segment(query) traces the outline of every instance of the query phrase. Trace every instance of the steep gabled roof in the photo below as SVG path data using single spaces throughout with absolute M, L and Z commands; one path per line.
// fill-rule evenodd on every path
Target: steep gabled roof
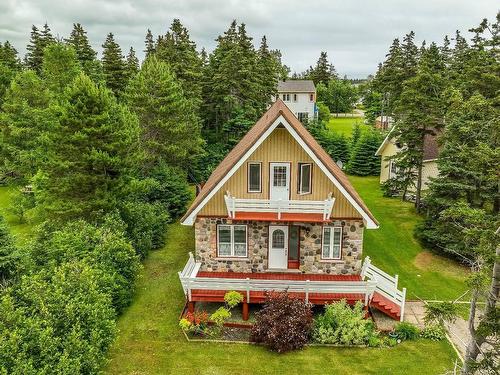
M 366 221 L 368 228 L 378 228 L 378 222 L 365 204 L 344 173 L 324 150 L 284 103 L 278 99 L 266 112 L 222 161 L 213 172 L 188 210 L 181 220 L 181 223 L 191 225 L 197 213 L 235 171 L 244 160 L 249 157 L 256 147 L 262 143 L 278 124 L 284 125 L 309 155 L 356 209 Z
M 312 80 L 287 80 L 283 81 L 279 81 L 277 91 L 280 92 L 314 92 L 316 91 L 314 83 Z

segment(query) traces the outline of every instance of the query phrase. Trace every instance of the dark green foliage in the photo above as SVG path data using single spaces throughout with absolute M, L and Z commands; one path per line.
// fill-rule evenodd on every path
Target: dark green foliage
M 102 67 L 105 80 L 107 87 L 112 90 L 115 95 L 118 96 L 123 92 L 128 83 L 127 76 L 127 66 L 121 49 L 114 39 L 113 33 L 109 33 L 102 47 L 103 47 Z
M 66 89 L 59 108 L 58 125 L 50 135 L 50 148 L 46 151 L 50 157 L 44 164 L 42 169 L 37 175 L 35 182 L 41 215 L 58 220 L 66 220 L 70 218 L 90 218 L 113 209 L 137 163 L 137 151 L 139 136 L 139 129 L 136 117 L 123 106 L 117 103 L 111 92 L 105 88 L 96 86 L 89 78 L 82 74 L 75 79 L 74 83 Z
M 375 131 L 366 131 L 361 137 L 355 146 L 353 147 L 350 159 L 347 165 L 347 171 L 351 174 L 363 176 L 372 175 L 376 175 L 380 173 L 380 157 L 374 156 L 381 142 L 381 137 L 379 133 Z
M 126 59 L 126 65 L 127 75 L 130 80 L 132 78 L 138 73 L 139 69 L 139 61 L 136 55 L 134 50 L 131 46 L 130 49 Z
M 196 45 L 190 38 L 189 32 L 181 23 L 179 19 L 174 19 L 167 33 L 159 38 L 158 42 L 154 48 L 157 58 L 161 61 L 166 62 L 177 79 L 186 97 L 195 103 L 196 109 L 201 103 L 201 87 L 200 83 L 202 75 L 202 63 L 199 55 L 196 49 Z M 148 56 L 151 51 L 151 45 L 147 35 L 146 47 Z
M 420 333 L 418 327 L 413 324 L 406 322 L 402 322 L 397 324 L 394 330 L 394 332 L 397 336 L 397 338 L 404 341 L 407 340 L 413 340 L 418 338 Z
M 155 45 L 153 35 L 150 29 L 148 29 L 147 32 L 145 39 L 145 49 L 142 51 L 145 52 L 145 56 L 146 58 L 150 56 L 152 52 L 153 53 L 154 53 L 156 48 Z
M 126 93 L 126 99 L 132 111 L 136 113 L 139 119 L 143 149 L 145 153 L 144 168 L 147 172 L 163 162 L 173 165 L 181 166 L 186 168 L 200 154 L 202 142 L 200 131 L 199 119 L 196 115 L 192 101 L 185 97 L 181 87 L 175 78 L 167 64 L 159 60 L 153 55 L 145 61 L 140 71 L 130 83 Z
M 458 305 L 455 303 L 447 301 L 441 302 L 430 302 L 425 305 L 425 314 L 424 319 L 426 324 L 437 324 L 444 325 L 444 323 L 454 322 L 458 315 Z
M 251 340 L 255 342 L 265 344 L 269 349 L 281 353 L 302 348 L 307 344 L 313 321 L 311 306 L 300 299 L 291 297 L 285 292 L 266 292 L 266 301 L 264 307 L 260 311 L 256 313 L 256 320 L 251 331 Z
M 0 152 L 1 158 L 0 173 L 16 177 L 22 183 L 26 183 L 37 171 L 41 163 L 47 158 L 45 134 L 54 126 L 54 116 L 49 107 L 51 96 L 44 83 L 34 71 L 28 70 L 17 74 L 13 80 L 6 94 L 0 115 L 0 129 L 1 133 Z
M 316 317 L 314 321 L 314 328 L 312 334 L 314 341 L 324 344 L 357 345 L 368 345 L 370 341 L 374 344 L 373 339 L 376 335 L 375 327 L 372 321 L 365 318 L 366 313 L 363 309 L 363 305 L 359 302 L 353 307 L 349 306 L 344 299 L 340 301 L 325 306 L 324 312 Z
M 59 96 L 69 84 L 71 84 L 76 77 L 81 71 L 75 50 L 71 47 L 61 43 L 54 43 L 45 48 L 44 53 L 44 57 L 42 67 L 42 76 L 47 88 L 51 91 L 54 96 Z
M 0 214 L 0 285 L 6 281 L 12 278 L 16 273 L 17 263 L 19 259 L 19 256 L 16 250 L 13 239 L 10 233 L 4 218 Z
M 49 27 L 46 23 L 41 31 L 33 24 L 29 43 L 26 48 L 28 52 L 25 57 L 25 63 L 28 68 L 31 69 L 40 74 L 42 69 L 43 58 L 44 52 L 45 47 L 55 42 L 55 38 L 52 36 L 51 31 Z
M 326 104 L 332 113 L 343 113 L 350 112 L 353 108 L 358 98 L 358 93 L 356 88 L 347 80 L 343 80 L 334 78 L 324 83 L 319 83 L 317 86 L 317 94 L 318 100 Z
M 52 373 L 67 374 L 89 374 L 98 372 L 104 360 L 106 351 L 113 340 L 115 331 L 114 326 L 115 313 L 110 304 L 109 296 L 99 288 L 101 273 L 82 262 L 64 263 L 48 272 L 44 270 L 24 278 L 13 290 L 2 295 L 0 299 L 0 372 L 26 374 L 48 374 Z
M 315 85 L 318 85 L 319 83 L 328 84 L 329 81 L 335 78 L 337 78 L 337 74 L 333 65 L 333 64 L 328 61 L 328 57 L 326 52 L 322 51 L 318 60 L 314 68 L 312 65 L 305 74 L 305 79 L 310 79 L 314 81 Z
M 0 106 L 2 105 L 4 96 L 6 91 L 10 85 L 11 80 L 13 79 L 17 72 L 21 70 L 21 64 L 17 54 L 17 50 L 7 41 L 2 45 L 0 42 Z
M 104 80 L 101 63 L 97 59 L 97 53 L 92 48 L 88 39 L 87 34 L 83 27 L 80 23 L 74 24 L 69 38 L 65 39 L 65 42 L 75 50 L 81 68 L 85 74 L 92 78 L 96 83 Z

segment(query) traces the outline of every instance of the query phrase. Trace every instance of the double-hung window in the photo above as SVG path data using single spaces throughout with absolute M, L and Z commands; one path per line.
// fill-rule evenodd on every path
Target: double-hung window
M 249 193 L 258 193 L 262 192 L 262 179 L 261 177 L 262 173 L 261 169 L 262 165 L 260 162 L 249 162 L 248 165 L 248 188 L 247 188 Z
M 322 259 L 341 259 L 342 235 L 342 227 L 334 227 L 324 226 L 323 229 L 322 255 Z
M 218 225 L 217 229 L 218 249 L 218 256 L 223 257 L 247 257 L 247 225 Z
M 283 101 L 287 102 L 290 101 L 290 94 L 288 93 L 289 94 L 284 94 L 282 95 Z
M 310 194 L 312 190 L 312 163 L 298 163 L 298 194 Z

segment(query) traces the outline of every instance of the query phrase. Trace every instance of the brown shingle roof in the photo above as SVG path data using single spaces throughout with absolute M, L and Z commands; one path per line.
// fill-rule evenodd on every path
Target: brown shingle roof
M 264 114 L 215 169 L 186 213 L 181 220 L 182 223 L 193 211 L 209 194 L 240 159 L 258 140 L 262 135 L 274 122 L 281 114 L 291 126 L 325 166 L 329 171 L 352 197 L 369 217 L 378 225 L 377 221 L 342 171 L 332 159 L 282 101 L 278 99 Z
M 277 91 L 280 92 L 314 92 L 316 91 L 314 83 L 312 80 L 288 80 L 284 81 L 279 81 Z

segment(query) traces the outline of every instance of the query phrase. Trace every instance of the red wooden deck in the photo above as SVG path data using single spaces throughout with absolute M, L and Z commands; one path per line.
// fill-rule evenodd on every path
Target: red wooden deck
M 226 272 L 213 272 L 199 271 L 196 277 L 228 278 L 243 279 L 248 278 L 253 279 L 276 280 L 299 280 L 322 281 L 361 281 L 360 275 L 340 275 L 318 274 L 284 273 L 248 273 Z M 348 293 L 309 293 L 309 300 L 311 303 L 321 305 L 344 299 L 349 303 L 353 304 L 357 301 L 363 302 L 365 297 L 364 294 Z M 228 291 L 220 290 L 205 290 L 193 289 L 191 292 L 192 301 L 220 302 L 224 302 L 224 294 Z M 265 292 L 253 291 L 250 294 L 250 303 L 261 303 L 265 302 Z M 299 293 L 291 292 L 290 295 L 296 298 L 305 299 L 305 293 Z

